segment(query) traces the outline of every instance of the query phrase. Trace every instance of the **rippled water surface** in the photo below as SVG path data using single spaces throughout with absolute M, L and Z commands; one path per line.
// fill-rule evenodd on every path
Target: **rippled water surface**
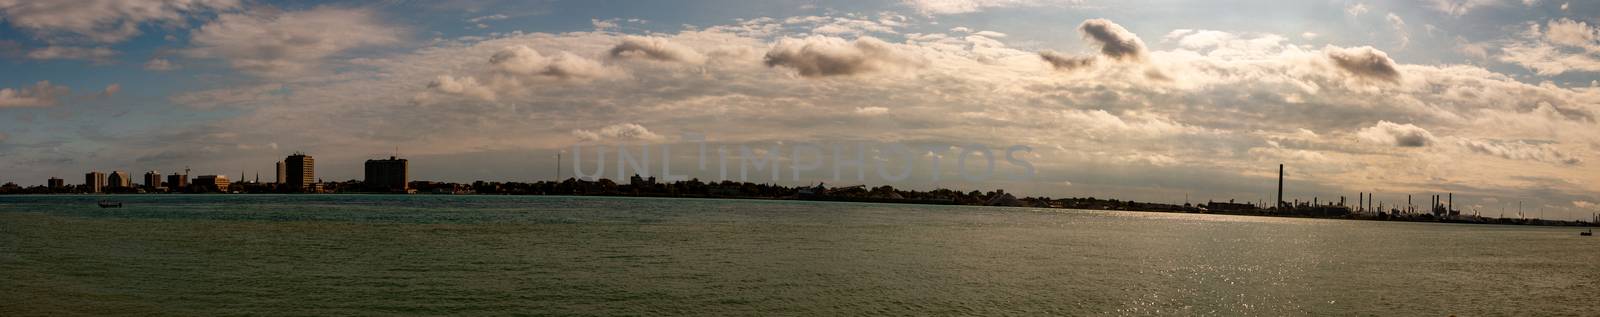
M 873 314 L 1092 315 L 1594 315 L 1600 312 L 1600 239 L 1577 236 L 1577 229 L 1062 210 L 769 201 L 504 196 L 394 196 L 145 195 L 111 197 L 128 205 L 120 209 L 98 209 L 95 196 L 0 196 L 0 316 L 67 315 L 660 315 L 664 314 L 809 315 Z

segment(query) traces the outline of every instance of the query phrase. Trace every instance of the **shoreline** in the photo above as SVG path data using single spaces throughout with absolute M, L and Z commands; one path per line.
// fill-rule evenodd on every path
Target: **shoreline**
M 474 193 L 452 194 L 410 194 L 375 192 L 351 192 L 347 193 L 105 193 L 97 194 L 75 193 L 51 194 L 22 194 L 0 195 L 0 197 L 19 197 L 34 196 L 38 197 L 63 196 L 96 197 L 131 196 L 247 196 L 270 195 L 297 196 L 464 196 L 538 196 L 561 197 L 612 198 L 692 199 L 756 200 L 775 201 L 800 201 L 867 204 L 920 205 L 942 205 L 1011 208 L 1051 209 L 1098 211 L 1119 211 L 1144 213 L 1201 214 L 1285 218 L 1296 218 L 1365 221 L 1493 225 L 1593 228 L 1598 224 L 1581 221 L 1477 217 L 1478 221 L 1467 219 L 1419 219 L 1415 217 L 1384 217 L 1360 214 L 1348 214 L 1341 216 L 1324 216 L 1239 212 L 1229 212 L 1186 210 L 1127 209 L 1111 208 L 1069 208 L 1061 207 L 964 204 L 947 201 L 931 201 L 858 198 L 813 198 L 703 195 L 599 194 L 490 194 Z

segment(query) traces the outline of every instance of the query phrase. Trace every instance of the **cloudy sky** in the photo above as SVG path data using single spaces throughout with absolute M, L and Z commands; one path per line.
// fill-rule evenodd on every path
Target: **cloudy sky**
M 592 170 L 594 152 L 572 153 L 572 144 L 612 145 L 607 174 L 615 173 L 615 144 L 673 144 L 673 173 L 708 179 L 720 177 L 715 162 L 700 170 L 688 133 L 703 135 L 715 161 L 717 146 L 776 147 L 785 167 L 795 144 L 847 144 L 844 159 L 854 158 L 854 144 L 865 143 L 867 164 L 912 167 L 916 172 L 897 187 L 1001 188 L 1030 195 L 1111 197 L 1170 202 L 1271 199 L 1278 163 L 1289 165 L 1289 198 L 1326 200 L 1371 191 L 1388 204 L 1454 191 L 1458 205 L 1492 217 L 1521 201 L 1530 215 L 1574 219 L 1600 212 L 1600 39 L 1600 4 L 1585 1 L 1519 0 L 1102 1 L 1092 0 L 719 1 L 403 1 L 334 3 L 237 0 L 0 0 L 0 181 L 32 185 L 56 175 L 76 184 L 85 171 L 194 170 L 193 174 L 272 174 L 272 163 L 297 150 L 315 154 L 323 180 L 359 179 L 361 160 L 401 152 L 418 179 L 530 181 L 555 178 L 555 153 L 582 154 Z M 951 174 L 963 144 L 1032 147 L 1018 156 L 1038 169 L 1033 179 L 996 178 L 975 183 Z M 785 170 L 779 184 L 832 180 L 827 164 L 796 179 Z M 897 142 L 916 148 L 915 162 L 885 150 Z M 847 165 L 842 183 L 886 183 L 876 176 L 858 182 Z M 1021 169 L 1000 160 L 996 173 L 1011 176 Z M 736 175 L 739 150 L 727 154 Z

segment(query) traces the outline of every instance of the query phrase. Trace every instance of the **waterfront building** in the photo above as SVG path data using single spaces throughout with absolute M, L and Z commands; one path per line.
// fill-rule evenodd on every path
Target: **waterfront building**
M 115 188 L 126 188 L 131 187 L 132 181 L 131 177 L 128 173 L 121 171 L 113 171 L 112 173 L 108 174 L 106 179 L 108 187 Z
M 107 174 L 96 171 L 92 171 L 85 174 L 85 182 L 84 184 L 88 193 L 100 193 L 104 192 L 107 182 Z
M 206 191 L 223 192 L 227 192 L 231 181 L 224 175 L 204 175 L 196 177 L 193 181 L 193 185 Z
M 189 180 L 187 174 L 175 174 L 177 173 L 167 176 L 166 186 L 174 191 L 180 191 L 187 190 L 189 186 Z
M 365 185 L 371 190 L 375 191 L 398 192 L 408 192 L 408 161 L 392 156 L 386 159 L 367 160 L 365 164 Z
M 275 163 L 276 167 L 276 173 L 275 184 L 280 184 L 278 185 L 284 184 L 286 178 L 285 161 L 279 161 Z
M 162 174 L 157 171 L 152 170 L 144 174 L 144 182 L 146 187 L 151 189 L 160 188 L 164 187 L 163 184 Z
M 64 180 L 56 177 L 51 177 L 47 182 L 47 186 L 51 189 L 60 189 L 65 187 Z
M 308 192 L 311 185 L 316 183 L 314 157 L 297 152 L 284 160 L 286 181 L 285 183 L 292 191 L 303 192 Z

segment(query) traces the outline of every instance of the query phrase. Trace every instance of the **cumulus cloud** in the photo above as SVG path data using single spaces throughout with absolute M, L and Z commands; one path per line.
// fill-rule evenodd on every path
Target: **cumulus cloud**
M 494 54 L 489 61 L 492 69 L 500 73 L 521 76 L 544 76 L 565 79 L 589 79 L 601 77 L 608 73 L 604 65 L 594 60 L 563 51 L 553 56 L 545 56 L 536 50 L 525 45 L 519 45 L 504 49 Z
M 1457 142 L 1459 145 L 1473 152 L 1500 157 L 1513 160 L 1524 160 L 1569 165 L 1577 165 L 1583 163 L 1580 158 L 1561 151 L 1553 145 L 1548 143 L 1529 143 L 1524 141 L 1486 140 L 1476 140 L 1464 139 Z
M 313 69 L 327 57 L 353 48 L 397 43 L 400 39 L 399 27 L 381 23 L 374 12 L 365 9 L 318 7 L 304 11 L 255 11 L 223 14 L 192 33 L 191 38 L 192 47 L 185 52 L 192 57 L 226 59 L 232 67 L 255 75 L 273 77 L 301 74 Z
M 548 56 L 526 45 L 514 45 L 497 50 L 489 59 L 486 70 L 478 77 L 470 76 L 459 77 L 448 75 L 440 75 L 426 85 L 430 90 L 447 94 L 468 96 L 490 101 L 498 100 L 500 95 L 509 93 L 514 94 L 522 93 L 532 84 L 548 81 L 586 82 L 592 80 L 616 75 L 617 71 L 608 68 L 598 61 L 562 51 L 552 56 Z
M 1545 37 L 1549 42 L 1567 46 L 1585 48 L 1596 45 L 1597 30 L 1586 23 L 1587 22 L 1576 21 L 1566 18 L 1556 20 L 1552 20 L 1547 23 L 1547 30 L 1543 32 Z
M 1425 147 L 1435 143 L 1437 139 L 1428 131 L 1409 123 L 1405 124 L 1399 124 L 1387 121 L 1381 121 L 1377 124 L 1359 131 L 1355 134 L 1362 140 L 1380 144 L 1403 147 Z
M 1564 18 L 1548 21 L 1544 26 L 1530 23 L 1526 31 L 1521 34 L 1524 39 L 1506 45 L 1500 50 L 1504 53 L 1499 57 L 1499 61 L 1520 65 L 1541 75 L 1552 76 L 1574 71 L 1583 72 L 1600 72 L 1600 43 L 1595 42 L 1600 36 L 1600 31 L 1584 22 Z
M 0 0 L 0 13 L 7 23 L 30 32 L 36 37 L 48 41 L 88 41 L 102 43 L 112 43 L 121 42 L 140 34 L 140 24 L 149 22 L 174 23 L 185 21 L 188 14 L 236 8 L 240 6 L 239 0 L 97 0 L 63 1 Z
M 426 87 L 445 93 L 469 96 L 491 101 L 496 100 L 497 96 L 494 90 L 479 83 L 476 78 L 470 77 L 457 78 L 449 75 L 441 75 L 435 80 L 429 83 Z
M 1136 35 L 1110 20 L 1102 19 L 1091 19 L 1083 22 L 1078 29 L 1083 34 L 1084 38 L 1091 41 L 1093 45 L 1098 46 L 1102 55 L 1112 59 L 1128 61 L 1143 61 L 1147 54 L 1143 41 Z
M 680 62 L 692 64 L 699 64 L 705 62 L 705 56 L 691 48 L 659 37 L 633 36 L 626 36 L 620 43 L 610 49 L 609 55 L 615 58 L 643 58 L 660 61 L 673 62 Z
M 1071 56 L 1052 51 L 1043 51 L 1038 54 L 1043 60 L 1051 65 L 1054 69 L 1064 71 L 1073 71 L 1089 67 L 1095 64 L 1095 59 L 1092 57 L 1085 57 Z
M 1337 68 L 1357 77 L 1362 78 L 1393 82 L 1398 81 L 1401 75 L 1392 59 L 1384 52 L 1368 46 L 1349 48 L 1342 48 L 1330 46 L 1324 49 L 1324 54 Z
M 926 59 L 903 52 L 894 45 L 872 37 L 863 37 L 850 41 L 835 37 L 813 36 L 804 38 L 782 38 L 765 54 L 764 61 L 768 67 L 785 67 L 794 69 L 799 75 L 806 77 L 818 77 L 844 75 L 853 75 L 885 70 L 923 67 L 928 63 Z
M 46 107 L 57 105 L 60 99 L 69 95 L 70 89 L 66 87 L 52 84 L 48 81 L 39 81 L 33 87 L 17 88 L 6 88 L 0 89 L 0 108 Z

